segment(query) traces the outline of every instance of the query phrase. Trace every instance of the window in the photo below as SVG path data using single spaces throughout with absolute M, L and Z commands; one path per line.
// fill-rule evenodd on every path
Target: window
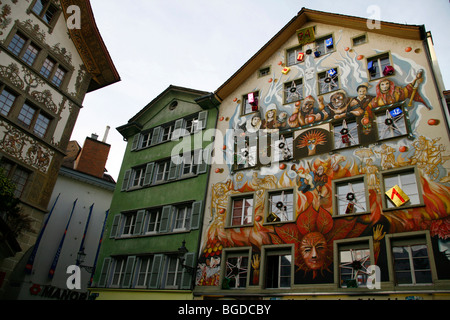
M 159 231 L 161 220 L 161 209 L 153 209 L 148 211 L 147 218 L 147 228 L 146 232 L 149 233 L 156 233 Z
M 360 177 L 350 178 L 346 178 L 338 180 L 333 180 L 333 185 L 335 204 L 333 209 L 335 213 L 334 215 L 344 215 L 358 213 L 368 213 L 368 206 L 369 202 L 367 196 L 365 181 L 365 176 Z
M 152 131 L 145 133 L 141 135 L 140 136 L 139 148 L 145 148 L 151 145 L 152 135 Z
M 268 193 L 268 209 L 266 221 L 269 222 L 279 222 L 294 221 L 294 205 L 293 190 L 282 190 Z
M 45 78 L 49 78 L 50 75 L 56 63 L 53 59 L 47 57 L 45 60 L 40 72 Z
M 348 122 L 348 123 L 344 120 L 342 123 L 333 125 L 334 131 L 334 149 L 339 149 L 359 145 L 358 127 L 356 122 Z
M 253 220 L 253 204 L 254 202 L 253 195 L 232 199 L 232 203 L 231 210 L 232 213 L 231 218 L 231 226 L 246 225 L 250 225 Z
M 44 62 L 42 67 L 40 71 L 41 75 L 48 79 L 51 79 L 51 82 L 56 86 L 60 88 L 62 84 L 67 71 L 59 65 L 56 61 L 49 57 L 47 57 Z
M 339 82 L 338 71 L 336 68 L 332 68 L 327 71 L 319 73 L 318 75 L 319 89 L 319 94 L 324 94 L 329 92 L 334 91 L 339 89 Z
M 430 284 L 432 283 L 432 276 L 430 262 L 428 254 L 428 249 L 425 244 L 409 245 L 393 245 L 392 252 L 394 263 L 395 280 L 397 285 L 407 285 Z
M 25 103 L 22 108 L 18 116 L 18 120 L 21 124 L 27 128 L 33 127 L 33 131 L 38 137 L 44 138 L 50 125 L 51 119 L 37 108 L 33 107 L 27 103 Z
M 402 136 L 407 134 L 407 129 L 406 125 L 404 112 L 401 106 L 397 106 L 385 110 L 377 115 L 377 119 L 376 119 L 378 131 L 378 139 L 380 140 Z
M 288 67 L 299 63 L 302 61 L 298 61 L 298 54 L 301 53 L 302 49 L 301 45 L 297 47 L 293 48 L 287 50 L 286 54 L 286 58 L 287 64 L 286 64 Z
M 173 255 L 167 257 L 166 279 L 165 288 L 169 288 L 178 289 L 180 285 L 183 268 L 181 265 L 179 260 L 177 256 Z
M 290 103 L 304 99 L 303 98 L 303 84 L 302 79 L 298 79 L 291 82 L 287 83 L 284 84 L 284 99 L 285 103 Z
M 30 66 L 32 66 L 39 52 L 39 49 L 34 46 L 33 44 L 29 44 L 22 58 L 22 60 L 28 64 Z
M 170 169 L 171 159 L 156 163 L 155 174 L 155 182 L 163 182 L 168 180 L 169 176 L 169 171 Z
M 243 169 L 256 166 L 258 157 L 258 147 L 257 149 L 258 139 L 255 133 L 251 135 L 247 136 L 243 139 L 242 137 L 235 137 L 235 152 L 234 165 L 234 169 Z
M 9 50 L 17 56 L 21 53 L 23 47 L 24 47 L 27 40 L 25 37 L 18 33 L 16 33 L 10 43 L 8 47 Z
M 366 34 L 364 34 L 353 38 L 352 40 L 353 46 L 355 46 L 363 44 L 367 42 L 367 38 Z
M 112 273 L 112 279 L 111 286 L 116 287 L 120 287 L 121 285 L 125 271 L 125 267 L 126 259 L 125 257 L 121 257 L 115 259 L 114 267 Z
M 223 278 L 222 288 L 227 289 L 244 289 L 247 287 L 247 283 L 249 267 L 249 258 L 248 253 L 239 253 L 235 252 L 233 253 L 228 253 L 226 260 L 226 269 L 224 279 Z
M 27 127 L 30 127 L 33 120 L 34 116 L 36 113 L 36 109 L 30 106 L 26 103 L 25 103 L 22 108 L 18 117 L 18 119 L 21 123 Z
M 135 230 L 137 214 L 136 212 L 134 213 L 124 215 L 124 225 L 122 235 L 126 236 L 133 235 L 135 231 Z
M 186 126 L 185 128 L 186 132 L 191 134 L 197 131 L 197 130 L 199 126 L 199 121 L 198 117 L 192 117 L 194 118 L 187 119 L 186 122 Z
M 196 150 L 195 152 L 189 153 L 183 155 L 182 171 L 181 175 L 193 175 L 197 174 L 198 165 L 201 163 L 202 159 L 200 158 L 202 155 L 202 150 Z
M 135 169 L 133 169 L 131 184 L 130 188 L 131 187 L 142 187 L 144 181 L 146 169 L 145 166 L 144 167 L 140 167 Z
M 139 287 L 143 288 L 147 287 L 148 282 L 153 261 L 152 256 L 144 256 L 139 258 L 136 267 L 137 277 L 135 287 Z
M 30 175 L 29 171 L 28 171 L 21 167 L 3 158 L 0 162 L 0 168 L 4 168 L 4 173 L 7 178 L 9 178 L 16 188 L 14 194 L 15 197 L 20 198 L 22 195 Z
M 189 230 L 190 228 L 192 209 L 191 205 L 183 205 L 185 206 L 180 206 L 176 207 L 175 216 L 175 222 L 174 231 L 185 230 Z
M 285 254 L 281 254 L 277 252 L 271 252 L 269 251 L 266 255 L 265 285 L 266 288 L 291 288 L 292 259 L 292 255 L 287 253 Z
M 417 173 L 415 167 L 411 167 L 398 170 L 393 170 L 387 171 L 382 173 L 382 181 L 384 188 L 384 193 L 397 185 L 403 193 L 406 194 L 409 199 L 407 202 L 406 199 L 401 199 L 403 203 L 402 206 L 405 205 L 409 206 L 422 204 L 421 195 L 421 190 L 418 185 L 419 181 Z M 396 206 L 393 202 L 395 199 L 395 197 L 402 197 L 401 194 L 393 193 L 390 199 L 387 195 L 384 195 L 383 200 L 384 208 L 396 208 Z
M 275 142 L 271 147 L 272 158 L 272 162 L 276 162 L 289 160 L 293 158 L 293 136 L 284 135 L 280 135 L 280 139 L 275 141 Z
M 161 138 L 160 142 L 170 141 L 171 139 L 174 127 L 173 123 L 172 125 L 166 125 L 163 127 L 162 128 Z
M 3 89 L 3 90 L 0 96 L 0 113 L 6 116 L 8 115 L 12 107 L 15 100 L 16 100 L 16 96 L 6 89 Z
M 385 54 L 380 55 L 370 58 L 367 59 L 367 66 L 371 81 L 372 80 L 378 79 L 384 76 L 383 72 L 385 67 L 391 65 L 390 60 L 389 53 L 385 53 Z
M 242 106 L 241 115 L 245 115 L 258 111 L 258 107 L 259 103 L 258 100 L 259 96 L 259 92 L 251 92 L 243 97 L 243 101 Z
M 271 68 L 269 67 L 265 67 L 260 69 L 259 68 L 258 75 L 259 77 L 263 77 L 269 75 L 271 70 Z
M 52 80 L 52 83 L 58 87 L 60 87 L 63 81 L 65 74 L 67 73 L 63 68 L 59 67 L 57 68 Z
M 371 264 L 370 253 L 368 246 L 364 248 L 355 248 L 343 249 L 339 250 L 339 265 L 340 285 L 342 288 L 346 288 L 367 287 L 367 280 L 369 275 L 368 268 Z
M 52 4 L 50 0 L 36 0 L 36 1 L 32 9 L 33 12 L 48 24 L 52 24 L 53 21 L 58 11 L 58 8 L 53 4 Z
M 321 55 L 323 55 L 331 52 L 334 51 L 334 41 L 332 36 L 330 35 L 317 39 L 316 40 L 316 51 L 319 51 Z
M 50 123 L 50 118 L 46 116 L 42 113 L 40 113 L 37 117 L 37 119 L 34 127 L 34 131 L 39 137 L 44 138 Z

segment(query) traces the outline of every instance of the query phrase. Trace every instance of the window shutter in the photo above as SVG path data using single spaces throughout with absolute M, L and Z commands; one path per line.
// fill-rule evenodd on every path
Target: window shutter
M 135 228 L 133 234 L 133 235 L 137 235 L 141 234 L 142 227 L 145 214 L 146 211 L 145 210 L 141 210 L 137 212 Z
M 211 158 L 211 152 L 210 148 L 206 148 L 208 149 L 201 150 L 200 155 L 198 171 L 198 174 L 206 173 L 207 171 L 208 165 L 210 164 Z
M 122 186 L 121 190 L 122 192 L 128 190 L 129 185 L 130 177 L 132 170 L 130 169 L 131 170 L 127 170 L 125 173 Z
M 152 267 L 149 279 L 148 286 L 149 289 L 157 289 L 159 286 L 159 282 L 161 270 L 162 263 L 163 261 L 164 255 L 160 254 L 154 256 Z
M 200 220 L 202 213 L 202 201 L 196 201 L 198 202 L 194 202 L 192 206 L 191 225 L 191 230 L 195 230 L 199 229 L 200 225 Z
M 133 139 L 131 150 L 132 151 L 136 150 L 138 148 L 138 144 L 140 139 L 140 133 L 139 133 L 135 135 Z
M 179 169 L 182 162 L 181 159 L 182 158 L 178 155 L 179 156 L 173 156 L 170 163 L 169 174 L 168 179 L 171 180 L 178 178 Z
M 198 119 L 199 121 L 197 129 L 198 131 L 206 128 L 207 119 L 208 115 L 208 111 L 202 111 L 199 113 L 199 117 Z
M 106 287 L 108 273 L 109 271 L 109 267 L 111 263 L 111 258 L 107 257 L 109 258 L 105 258 L 103 264 L 102 269 L 100 274 L 99 283 L 98 282 L 99 287 Z
M 146 167 L 145 176 L 143 186 L 147 186 L 151 184 L 152 180 L 152 176 L 154 168 L 154 163 L 152 162 L 153 163 L 148 163 Z
M 184 135 L 185 134 L 182 134 L 184 130 L 183 129 L 185 126 L 185 120 L 183 119 L 177 119 L 174 126 L 174 131 L 173 131 L 171 139 L 172 141 L 175 140 Z
M 137 256 L 129 256 L 127 259 L 127 261 L 124 274 L 122 286 L 125 288 L 130 288 L 131 286 L 132 279 L 134 268 L 136 257 Z
M 160 228 L 159 232 L 163 233 L 169 231 L 169 226 L 170 218 L 172 211 L 172 206 L 164 206 L 162 210 L 162 214 L 161 219 Z
M 183 271 L 181 281 L 180 289 L 184 290 L 188 290 L 191 289 L 192 281 L 192 275 L 187 268 L 184 268 Z M 185 265 L 190 267 L 194 267 L 195 258 L 195 254 L 193 252 L 191 253 L 186 253 L 185 256 Z
M 114 217 L 113 222 L 111 229 L 110 238 L 115 238 L 117 236 L 119 223 L 120 222 L 121 214 L 118 214 Z
M 161 127 L 157 127 L 153 129 L 153 133 L 151 143 L 151 145 L 155 145 L 155 144 L 159 143 L 160 135 L 161 131 Z

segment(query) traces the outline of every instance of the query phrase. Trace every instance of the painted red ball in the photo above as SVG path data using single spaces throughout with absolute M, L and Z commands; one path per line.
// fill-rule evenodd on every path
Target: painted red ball
M 437 125 L 439 124 L 439 120 L 435 119 L 429 119 L 428 121 L 428 125 L 433 126 Z
M 407 151 L 409 149 L 405 146 L 401 146 L 399 149 L 400 153 L 401 151 L 402 153 Z
M 412 51 L 412 48 L 410 47 L 408 47 L 404 49 L 406 50 L 404 51 L 408 52 Z
M 279 165 L 279 167 L 282 171 L 283 170 L 286 168 L 286 164 L 283 163 Z

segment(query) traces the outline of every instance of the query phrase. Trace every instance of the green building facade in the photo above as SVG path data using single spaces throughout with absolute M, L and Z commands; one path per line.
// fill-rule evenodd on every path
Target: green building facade
M 210 140 L 204 138 L 207 129 L 215 128 L 217 119 L 217 104 L 212 101 L 210 93 L 171 85 L 125 124 L 117 129 L 128 142 L 107 222 L 90 292 L 100 299 L 192 299 L 193 274 L 196 262 L 204 209 L 206 189 L 209 176 Z

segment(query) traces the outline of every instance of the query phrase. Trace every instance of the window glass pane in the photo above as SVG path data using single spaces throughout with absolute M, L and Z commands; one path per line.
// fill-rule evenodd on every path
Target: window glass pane
M 289 103 L 303 99 L 303 88 L 302 79 L 299 79 L 285 84 L 284 92 L 285 94 L 285 103 Z
M 50 5 L 43 16 L 44 21 L 45 21 L 50 24 L 50 23 L 52 20 L 58 9 L 54 6 L 51 3 Z
M 336 197 L 338 212 L 339 215 L 354 213 L 363 212 L 367 211 L 366 198 L 365 184 L 363 179 L 352 180 L 352 181 L 339 184 L 336 185 Z
M 51 71 L 52 71 L 55 64 L 55 62 L 48 58 L 45 60 L 40 72 L 45 78 L 48 78 L 50 75 Z
M 49 0 L 37 0 L 32 10 L 34 10 L 32 11 L 38 15 L 40 15 L 43 11 L 44 7 L 47 5 L 48 1 Z
M 9 50 L 16 55 L 19 55 L 26 41 L 23 37 L 18 34 L 15 34 L 13 38 L 8 47 Z
M 16 98 L 16 96 L 11 93 L 5 89 L 4 89 L 1 94 L 0 97 L 0 113 L 6 116 L 8 115 L 11 108 Z
M 368 275 L 367 268 L 371 265 L 370 258 L 370 249 L 350 249 L 348 250 L 340 250 L 339 254 L 340 256 L 340 277 L 341 287 L 345 288 L 350 286 L 365 287 L 367 282 Z
M 292 221 L 294 218 L 293 191 L 286 190 L 284 191 L 270 194 L 269 203 L 270 201 L 270 207 L 269 217 L 271 217 L 270 215 L 273 214 L 274 221 Z M 268 219 L 270 223 L 272 219 Z
M 335 125 L 334 128 L 334 149 L 338 149 L 358 145 L 359 143 L 359 139 L 356 122 L 350 122 L 345 124 Z
M 34 132 L 39 136 L 43 138 L 45 135 L 47 131 L 50 121 L 51 120 L 42 114 L 39 114 L 34 128 Z
M 30 106 L 26 104 L 24 104 L 18 117 L 18 120 L 24 124 L 28 127 L 29 127 L 33 119 L 36 110 Z
M 20 168 L 16 168 L 16 169 L 12 178 L 11 177 L 11 181 L 15 184 L 16 188 L 15 192 L 14 193 L 15 197 L 20 198 L 22 194 L 29 176 L 29 173 Z
M 227 281 L 230 289 L 245 288 L 247 279 L 248 271 L 248 256 L 240 256 L 238 257 L 228 258 L 226 262 L 226 277 L 225 281 Z
M 38 54 L 39 50 L 31 44 L 30 44 L 27 49 L 23 57 L 22 58 L 24 62 L 31 66 L 35 60 Z
M 377 115 L 377 121 L 376 119 L 378 130 L 378 135 L 379 139 L 384 139 L 391 138 L 407 134 L 406 124 L 403 112 L 396 116 L 392 116 L 389 109 L 387 111 Z
M 63 80 L 66 73 L 63 69 L 59 68 L 57 68 L 57 70 L 54 75 L 52 80 L 53 84 L 55 84 L 59 88 Z

